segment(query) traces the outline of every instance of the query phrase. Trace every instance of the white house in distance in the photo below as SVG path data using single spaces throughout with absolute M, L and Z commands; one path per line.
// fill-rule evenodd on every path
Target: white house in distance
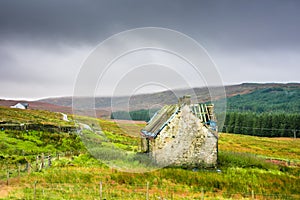
M 29 105 L 28 103 L 17 103 L 16 105 L 10 106 L 10 108 L 14 108 L 23 109 L 27 109 Z

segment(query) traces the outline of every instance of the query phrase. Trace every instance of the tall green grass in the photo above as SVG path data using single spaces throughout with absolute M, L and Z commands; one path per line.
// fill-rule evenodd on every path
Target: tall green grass
M 76 157 L 67 165 L 48 169 L 41 172 L 36 172 L 27 177 L 20 180 L 20 188 L 11 194 L 10 198 L 16 197 L 21 198 L 33 198 L 33 182 L 38 181 L 39 197 L 43 197 L 42 189 L 45 191 L 44 195 L 59 199 L 92 199 L 98 197 L 99 193 L 99 182 L 102 181 L 104 194 L 109 199 L 138 199 L 145 198 L 146 190 L 146 183 L 149 182 L 149 192 L 152 200 L 155 196 L 163 196 L 175 199 L 192 199 L 196 197 L 200 197 L 202 190 L 206 197 L 230 198 L 238 194 L 237 199 L 249 197 L 252 191 L 257 195 L 264 197 L 276 197 L 299 198 L 298 187 L 300 183 L 299 176 L 299 168 L 289 167 L 290 171 L 286 172 L 281 171 L 276 165 L 268 163 L 258 164 L 261 160 L 255 157 L 239 155 L 237 159 L 234 154 L 228 153 L 224 153 L 220 158 L 222 165 L 219 172 L 215 169 L 194 171 L 177 168 L 166 168 L 151 172 L 145 173 L 130 173 L 120 172 L 109 168 L 95 160 L 94 158 L 84 155 Z M 229 167 L 226 163 L 230 163 Z M 138 193 L 140 191 L 144 192 Z
M 169 199 L 200 199 L 203 192 L 206 199 L 234 198 L 238 199 L 251 197 L 252 190 L 260 199 L 288 198 L 293 199 L 300 198 L 299 190 L 300 180 L 300 169 L 298 162 L 300 153 L 299 140 L 272 138 L 263 138 L 226 134 L 221 134 L 219 141 L 219 152 L 218 169 L 199 169 L 189 170 L 178 168 L 165 168 L 145 173 L 128 173 L 109 168 L 104 162 L 113 160 L 117 166 L 132 167 L 146 167 L 151 164 L 151 160 L 147 160 L 143 154 L 136 153 L 139 143 L 139 139 L 133 135 L 138 133 L 141 126 L 124 124 L 128 129 L 123 129 L 114 122 L 83 117 L 86 123 L 96 128 L 98 122 L 101 126 L 101 130 L 95 134 L 85 130 L 82 136 L 65 133 L 52 133 L 37 131 L 0 131 L 0 156 L 1 176 L 0 184 L 4 185 L 7 162 L 16 171 L 17 164 L 25 158 L 34 162 L 36 154 L 80 150 L 80 154 L 53 160 L 53 166 L 39 171 L 32 170 L 30 175 L 23 173 L 21 177 L 13 176 L 10 183 L 13 188 L 6 199 L 33 199 L 34 185 L 36 181 L 36 199 L 94 199 L 99 198 L 99 182 L 102 181 L 104 198 L 111 199 L 144 199 L 146 194 L 146 184 L 149 183 L 149 189 L 150 199 L 161 197 Z M 291 161 L 291 165 L 279 165 L 269 162 L 265 158 L 274 158 L 286 161 Z M 103 162 L 92 157 L 85 149 L 84 140 L 89 140 L 89 150 Z M 138 163 L 146 163 L 146 166 L 142 166 Z

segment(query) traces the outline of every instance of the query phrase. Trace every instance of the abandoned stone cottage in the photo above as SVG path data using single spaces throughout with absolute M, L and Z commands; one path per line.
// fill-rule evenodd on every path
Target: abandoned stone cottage
M 214 113 L 214 105 L 198 104 L 192 104 L 191 101 L 190 96 L 185 96 L 179 99 L 178 104 L 172 105 L 167 105 L 161 108 L 151 119 L 146 126 L 141 130 L 142 140 L 141 144 L 143 152 L 148 153 L 151 158 L 154 159 L 157 164 L 165 166 L 202 167 L 211 167 L 216 166 L 217 162 L 218 140 L 216 121 Z

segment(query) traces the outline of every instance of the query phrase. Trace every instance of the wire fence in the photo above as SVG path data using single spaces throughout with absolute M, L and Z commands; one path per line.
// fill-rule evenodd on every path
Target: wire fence
M 236 134 L 249 135 L 263 137 L 282 137 L 293 138 L 295 139 L 300 137 L 300 130 L 298 129 L 277 128 L 273 128 L 257 127 L 242 126 L 232 125 L 223 125 L 223 127 L 222 131 L 226 133 L 232 133 L 234 132 L 233 129 L 237 128 L 241 131 L 234 133 Z M 230 128 L 233 131 L 226 131 Z M 264 131 L 269 131 L 268 133 L 264 133 Z M 255 132 L 255 131 L 261 131 L 256 133 Z M 280 131 L 281 133 L 278 132 Z
M 32 155 L 22 156 L 25 158 L 21 161 L 11 161 L 11 159 L 8 163 L 7 159 L 1 159 L 0 157 L 0 180 L 6 180 L 7 185 L 9 185 L 9 181 L 11 178 L 18 177 L 29 174 L 32 172 L 36 172 L 41 171 L 44 169 L 49 168 L 52 166 L 53 161 L 57 161 L 61 159 L 62 158 L 71 158 L 75 155 L 79 155 L 81 153 L 78 151 L 68 151 L 66 152 L 62 152 L 50 153 L 44 154 L 44 153 L 37 155 Z M 35 157 L 34 161 L 27 160 L 26 157 Z M 26 162 L 23 161 L 25 160 Z
M 21 184 L 23 189 L 9 193 L 8 199 L 45 199 L 49 200 L 60 199 L 95 199 L 106 200 L 111 199 L 113 200 L 118 199 L 122 200 L 127 199 L 137 200 L 144 199 L 148 200 L 193 199 L 218 199 L 222 198 L 233 199 L 240 199 L 244 198 L 249 199 L 295 199 L 300 198 L 300 194 L 291 195 L 281 194 L 267 194 L 252 190 L 245 192 L 238 193 L 225 191 L 225 192 L 212 190 L 211 188 L 199 187 L 183 185 L 176 185 L 168 183 L 162 184 L 158 184 L 146 182 L 140 184 L 124 183 L 117 183 L 112 181 L 99 181 L 85 182 L 79 179 L 75 182 L 66 179 L 58 180 L 61 182 L 54 182 L 43 180 L 39 182 L 31 180 L 21 182 Z M 7 185 L 12 185 L 11 181 L 21 180 L 22 176 L 25 176 L 29 173 L 40 170 L 41 160 L 39 164 L 33 163 L 29 166 L 25 164 L 14 165 L 10 166 L 2 165 L 0 169 L 0 180 L 5 181 Z M 61 157 L 71 154 L 68 152 L 61 155 Z M 45 163 L 44 168 L 50 168 L 50 166 Z
M 22 194 L 17 192 L 9 195 L 9 198 L 14 199 L 62 199 L 82 199 L 119 200 L 129 199 L 134 200 L 146 199 L 147 200 L 165 200 L 188 199 L 218 199 L 222 198 L 229 199 L 277 199 L 295 199 L 299 198 L 299 195 L 269 194 L 257 193 L 253 190 L 247 193 L 237 193 L 223 192 L 223 193 L 206 190 L 202 187 L 194 188 L 179 186 L 171 186 L 159 187 L 156 185 L 150 185 L 149 183 L 130 185 L 117 185 L 100 181 L 98 184 L 84 183 L 42 183 L 34 182 L 30 184 L 24 189 Z M 189 191 L 193 191 L 191 196 Z

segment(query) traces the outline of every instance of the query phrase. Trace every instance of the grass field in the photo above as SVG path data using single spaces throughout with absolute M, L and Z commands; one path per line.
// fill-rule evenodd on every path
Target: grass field
M 221 151 L 227 151 L 240 152 L 254 154 L 263 156 L 267 158 L 271 158 L 295 162 L 300 163 L 300 139 L 288 138 L 272 138 L 260 137 L 250 136 L 235 134 L 226 134 L 222 133 L 224 134 L 220 134 L 219 146 Z
M 74 123 L 70 122 L 64 121 L 61 113 L 45 111 L 41 110 L 28 110 L 14 109 L 0 106 L 0 123 L 17 124 L 35 123 L 38 124 L 46 124 L 60 126 L 69 125 L 67 126 L 74 125 Z
M 36 194 L 39 199 L 94 199 L 99 197 L 99 181 L 103 182 L 103 197 L 110 199 L 144 199 L 146 194 L 146 185 L 149 181 L 149 190 L 150 200 L 160 196 L 170 199 L 199 199 L 203 193 L 207 199 L 224 198 L 233 198 L 237 199 L 250 197 L 252 190 L 257 198 L 265 199 L 284 198 L 289 198 L 294 199 L 299 198 L 299 194 L 298 187 L 300 183 L 299 177 L 300 173 L 299 166 L 283 166 L 267 162 L 262 158 L 256 156 L 250 153 L 246 150 L 239 151 L 239 147 L 228 149 L 226 140 L 224 140 L 232 137 L 231 141 L 239 141 L 240 135 L 223 134 L 220 140 L 220 161 L 219 168 L 222 172 L 216 172 L 216 170 L 201 170 L 194 172 L 190 170 L 167 168 L 147 173 L 129 173 L 121 172 L 111 169 L 100 163 L 96 160 L 85 154 L 79 156 L 75 156 L 71 159 L 65 158 L 55 162 L 54 166 L 41 172 L 34 172 L 29 175 L 24 175 L 20 178 L 16 178 L 12 179 L 10 187 L 3 187 L 10 191 L 5 198 L 10 199 L 33 199 L 34 195 L 34 184 L 36 181 Z M 256 142 L 258 146 L 263 145 L 262 139 L 268 140 L 268 138 L 259 138 L 248 136 L 241 136 L 251 141 Z M 286 145 L 286 140 L 280 139 L 273 139 L 281 147 Z M 271 156 L 263 149 L 256 152 L 259 155 L 269 157 Z M 284 161 L 292 155 L 281 156 Z M 273 152 L 279 151 L 277 146 L 273 146 Z M 292 142 L 299 143 L 298 139 Z
M 0 198 L 9 199 L 100 199 L 100 180 L 102 184 L 102 199 L 146 199 L 148 182 L 149 199 L 201 199 L 204 195 L 205 199 L 249 199 L 253 196 L 257 199 L 299 199 L 300 171 L 299 161 L 300 153 L 300 139 L 280 138 L 265 138 L 231 134 L 220 134 L 219 145 L 219 160 L 218 169 L 207 169 L 189 170 L 177 168 L 166 168 L 144 173 L 131 173 L 121 172 L 110 168 L 89 155 L 76 136 L 63 135 L 59 133 L 4 131 L 0 131 L 1 143 L 0 147 L 1 153 Z M 143 124 L 133 124 L 126 122 L 117 122 L 93 119 L 82 117 L 85 123 L 95 128 L 99 123 L 103 133 L 113 144 L 132 152 L 138 144 L 136 136 Z M 81 151 L 80 155 L 74 155 L 54 160 L 52 166 L 41 171 L 32 170 L 30 174 L 23 172 L 19 178 L 17 174 L 17 159 L 22 159 L 23 153 L 22 148 L 31 148 L 35 153 L 71 150 L 65 147 L 72 147 Z M 9 181 L 9 186 L 6 186 L 6 172 L 8 166 L 12 177 Z M 55 138 L 50 139 L 51 134 L 58 134 L 63 143 L 57 143 Z M 19 151 L 12 151 L 16 145 Z

